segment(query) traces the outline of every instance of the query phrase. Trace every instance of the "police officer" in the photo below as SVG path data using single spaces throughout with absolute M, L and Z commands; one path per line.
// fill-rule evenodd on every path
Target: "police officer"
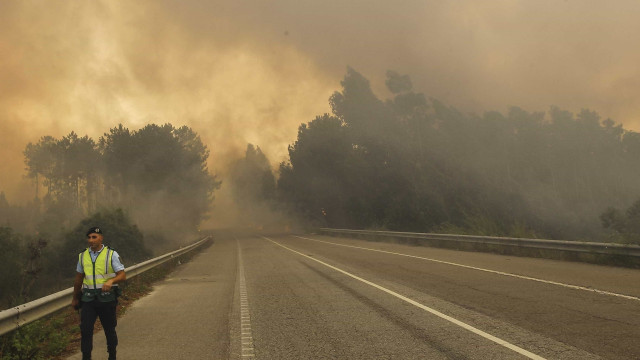
M 79 254 L 76 277 L 74 283 L 74 293 L 72 305 L 75 309 L 81 308 L 81 348 L 83 360 L 90 359 L 93 346 L 93 331 L 96 318 L 99 317 L 107 340 L 107 348 L 109 355 L 109 360 L 115 360 L 118 341 L 115 329 L 117 323 L 116 314 L 117 296 L 121 293 L 118 284 L 126 279 L 124 268 L 117 252 L 107 246 L 103 245 L 103 230 L 98 227 L 92 227 L 87 231 L 88 248 Z

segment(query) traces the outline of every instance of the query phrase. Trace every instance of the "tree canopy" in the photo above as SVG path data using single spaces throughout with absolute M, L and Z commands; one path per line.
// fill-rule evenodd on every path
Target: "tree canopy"
M 213 192 L 221 184 L 209 172 L 207 166 L 209 151 L 195 132 L 186 126 L 177 128 L 168 123 L 162 126 L 151 124 L 137 131 L 130 131 L 121 125 L 112 129 L 100 139 L 100 147 L 103 157 L 105 173 L 104 178 L 105 186 L 110 202 L 127 207 L 143 228 L 186 230 L 194 230 L 205 219 L 213 197 Z
M 95 225 L 105 229 L 105 243 L 117 249 L 127 264 L 131 265 L 148 258 L 155 252 L 173 249 L 172 240 L 178 240 L 181 244 L 196 231 L 207 216 L 214 192 L 220 185 L 215 175 L 210 174 L 207 165 L 209 151 L 195 131 L 185 126 L 177 128 L 170 124 L 159 125 L 151 124 L 137 130 L 130 130 L 122 125 L 113 128 L 96 142 L 88 136 L 80 136 L 73 131 L 60 138 L 45 136 L 25 147 L 24 154 L 27 175 L 35 185 L 34 200 L 23 206 L 11 205 L 0 191 L 0 261 L 12 278 L 1 282 L 0 302 L 8 303 L 47 293 L 68 285 L 79 251 L 86 247 L 86 230 Z
M 268 226 L 277 220 L 274 216 L 276 203 L 276 181 L 270 164 L 260 147 L 248 144 L 245 152 L 244 157 L 238 159 L 232 163 L 229 169 L 229 184 L 232 196 L 236 204 L 238 213 L 242 215 L 238 218 L 238 223 L 245 226 L 258 227 Z
M 43 198 L 45 213 L 39 230 L 53 233 L 56 226 L 69 226 L 88 214 L 105 207 L 125 207 L 141 227 L 162 231 L 182 232 L 195 230 L 206 217 L 216 188 L 220 185 L 215 176 L 210 174 L 207 167 L 209 151 L 195 132 L 186 126 L 176 128 L 170 124 L 161 125 L 151 124 L 133 132 L 121 125 L 113 128 L 96 142 L 87 136 L 80 137 L 74 132 L 59 139 L 44 135 L 37 143 L 29 143 L 24 151 L 27 176 L 33 179 L 36 186 L 36 201 L 40 198 L 39 190 L 42 184 L 47 190 Z
M 383 102 L 374 94 L 367 79 L 350 67 L 342 83 L 342 89 L 328 99 L 333 111 L 300 126 L 297 139 L 289 148 L 289 160 L 281 164 L 277 190 L 285 200 L 314 223 L 340 227 L 381 228 L 404 231 L 454 231 L 480 234 L 538 236 L 569 239 L 599 237 L 602 233 L 597 216 L 609 206 L 628 206 L 631 199 L 640 197 L 640 167 L 637 162 L 640 151 L 640 136 L 585 108 L 577 114 L 553 106 L 546 112 L 529 112 L 514 106 L 504 114 L 492 110 L 481 115 L 464 113 L 435 99 L 429 99 L 413 90 L 410 78 L 393 71 L 388 71 L 386 84 L 392 96 Z

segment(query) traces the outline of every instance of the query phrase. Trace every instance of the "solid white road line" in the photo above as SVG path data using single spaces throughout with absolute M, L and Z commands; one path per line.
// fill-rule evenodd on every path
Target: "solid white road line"
M 485 332 L 463 322 L 442 313 L 386 288 L 372 282 L 359 277 L 355 275 L 312 257 L 292 249 L 269 238 L 263 237 L 265 239 L 288 250 L 321 264 L 355 279 L 389 294 L 441 318 L 461 327 L 476 334 L 494 342 L 516 352 L 531 359 L 544 360 L 544 358 L 519 347 Z
M 574 285 L 547 280 L 520 275 L 493 270 L 481 268 L 450 262 L 430 258 L 387 251 L 337 243 L 293 235 L 298 238 L 334 245 L 384 253 L 407 257 L 455 266 L 470 269 L 496 274 L 506 276 L 533 281 L 554 285 L 560 286 L 577 290 L 587 291 L 597 293 L 603 295 L 613 296 L 630 300 L 640 301 L 640 298 L 633 296 L 616 293 L 597 289 Z

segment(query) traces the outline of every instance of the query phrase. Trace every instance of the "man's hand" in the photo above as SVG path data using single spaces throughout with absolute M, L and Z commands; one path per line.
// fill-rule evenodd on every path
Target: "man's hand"
M 74 309 L 79 309 L 80 305 L 80 299 L 82 295 L 81 289 L 83 280 L 84 278 L 84 274 L 82 273 L 76 273 L 76 276 L 74 282 L 74 292 L 72 302 L 71 304 Z
M 125 270 L 122 270 L 117 272 L 115 277 L 108 280 L 103 284 L 102 288 L 102 292 L 108 292 L 111 290 L 114 283 L 118 283 L 122 282 L 126 280 L 126 275 L 124 271 Z
M 79 308 L 79 300 L 75 295 L 72 300 L 71 305 L 73 309 L 78 310 Z

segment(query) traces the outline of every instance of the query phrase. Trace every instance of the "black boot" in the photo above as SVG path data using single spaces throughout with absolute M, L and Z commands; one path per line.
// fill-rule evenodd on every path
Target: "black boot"
M 108 348 L 108 351 L 109 355 L 108 360 L 116 360 L 116 349 L 115 347 L 113 348 Z
M 91 353 L 83 353 L 82 356 L 82 360 L 91 360 Z

